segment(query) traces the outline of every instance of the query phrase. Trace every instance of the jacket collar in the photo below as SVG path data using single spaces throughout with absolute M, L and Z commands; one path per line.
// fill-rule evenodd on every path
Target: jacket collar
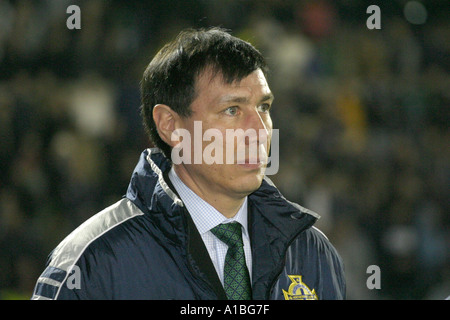
M 180 198 L 176 194 L 169 186 L 164 177 L 172 166 L 159 149 L 151 148 L 143 151 L 132 175 L 130 183 L 125 197 L 129 199 L 152 221 L 168 240 L 177 245 L 186 245 L 187 241 L 186 225 L 184 217 L 182 213 L 184 205 Z
M 318 214 L 286 199 L 275 186 L 271 180 L 266 175 L 259 189 L 249 195 L 249 202 L 253 205 L 253 209 L 258 210 L 261 215 L 270 223 L 287 239 L 289 239 L 298 234 L 298 229 L 305 227 L 305 222 L 307 219 L 308 223 L 307 227 L 309 227 L 317 221 L 320 217 Z

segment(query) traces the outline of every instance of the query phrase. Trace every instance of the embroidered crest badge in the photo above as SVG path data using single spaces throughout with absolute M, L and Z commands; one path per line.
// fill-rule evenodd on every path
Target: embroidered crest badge
M 314 289 L 311 291 L 309 287 L 304 283 L 302 281 L 302 276 L 296 275 L 288 275 L 292 282 L 289 286 L 288 291 L 282 290 L 285 298 L 285 300 L 318 300 L 317 294 L 316 294 Z

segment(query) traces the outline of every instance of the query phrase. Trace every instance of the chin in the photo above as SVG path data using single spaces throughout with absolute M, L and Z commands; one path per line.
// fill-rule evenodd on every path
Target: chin
M 236 188 L 243 194 L 248 195 L 257 190 L 261 185 L 263 179 L 263 175 L 261 174 L 254 175 L 250 177 L 243 177 L 243 179 L 238 179 L 239 183 L 239 184 L 236 185 Z

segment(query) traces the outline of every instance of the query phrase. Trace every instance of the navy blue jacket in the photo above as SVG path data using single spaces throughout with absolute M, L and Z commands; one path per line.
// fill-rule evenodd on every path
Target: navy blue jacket
M 224 291 L 201 238 L 181 200 L 175 192 L 167 176 L 170 166 L 169 161 L 156 149 L 148 149 L 142 153 L 140 160 L 132 176 L 126 197 L 93 216 L 68 235 L 51 253 L 46 268 L 37 281 L 32 299 L 226 299 Z M 312 225 L 318 219 L 318 215 L 284 198 L 270 180 L 265 178 L 260 188 L 248 196 L 249 228 L 253 262 L 252 273 L 252 289 L 253 299 L 345 299 L 345 283 L 341 259 L 326 237 Z

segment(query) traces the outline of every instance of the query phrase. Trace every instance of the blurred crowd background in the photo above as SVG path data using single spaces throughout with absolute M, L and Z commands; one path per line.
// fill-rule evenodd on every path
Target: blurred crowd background
M 258 47 L 266 57 L 271 68 L 269 83 L 276 97 L 272 115 L 275 127 L 280 130 L 280 171 L 272 178 L 286 197 L 317 212 L 322 216 L 317 225 L 338 249 L 345 263 L 349 299 L 444 299 L 450 295 L 449 230 L 449 167 L 450 37 L 448 0 L 422 1 L 282 0 L 188 0 L 128 1 L 106 0 L 72 1 L 68 0 L 12 1 L 0 0 L 0 299 L 29 299 L 38 276 L 44 269 L 48 253 L 72 230 L 87 218 L 122 197 L 141 151 L 149 146 L 139 115 L 139 83 L 144 69 L 161 45 L 185 27 L 221 26 Z M 66 8 L 73 3 L 81 8 L 81 30 L 68 30 Z M 381 11 L 381 30 L 368 30 L 366 7 L 377 3 Z M 379 265 L 381 273 L 381 289 L 369 290 L 366 285 L 369 265 Z

